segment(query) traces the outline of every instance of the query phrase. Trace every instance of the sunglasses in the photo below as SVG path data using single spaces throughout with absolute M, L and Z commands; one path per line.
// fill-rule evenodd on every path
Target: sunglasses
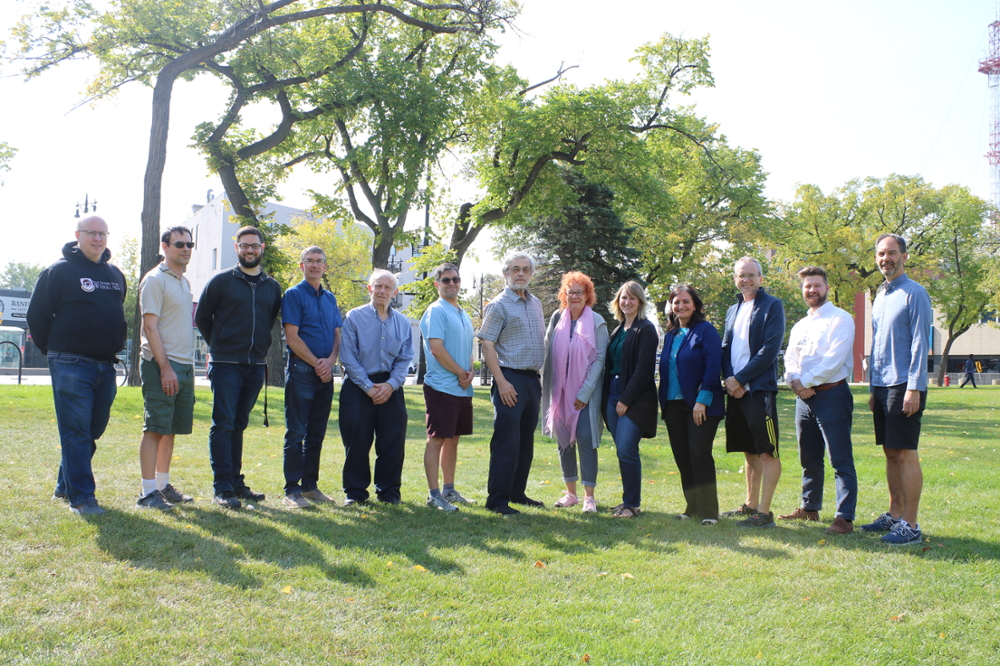
M 193 242 L 176 241 L 169 244 L 178 249 L 189 248 L 187 249 L 192 249 L 195 247 L 195 243 Z
M 448 285 L 453 283 L 458 285 L 461 281 L 460 277 L 443 277 L 438 280 L 443 284 Z

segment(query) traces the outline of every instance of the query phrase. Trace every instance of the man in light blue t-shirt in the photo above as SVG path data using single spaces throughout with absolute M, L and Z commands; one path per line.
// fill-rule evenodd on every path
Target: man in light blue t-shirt
M 429 489 L 428 506 L 447 512 L 458 511 L 456 504 L 473 504 L 455 489 L 454 482 L 459 436 L 472 434 L 472 354 L 474 331 L 470 318 L 458 303 L 461 279 L 457 267 L 450 263 L 443 263 L 434 270 L 434 283 L 440 298 L 428 307 L 421 319 L 420 325 L 427 362 L 423 388 L 426 408 L 426 425 L 428 437 L 424 460 Z M 438 472 L 440 467 L 445 487 L 440 488 Z

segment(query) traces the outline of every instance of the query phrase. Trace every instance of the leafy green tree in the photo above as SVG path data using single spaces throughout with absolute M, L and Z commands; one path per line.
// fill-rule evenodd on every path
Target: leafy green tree
M 633 228 L 627 226 L 617 213 L 614 206 L 614 192 L 605 185 L 591 182 L 573 170 L 563 169 L 563 176 L 576 196 L 576 201 L 566 205 L 560 214 L 541 219 L 531 217 L 518 227 L 518 234 L 509 235 L 500 241 L 501 250 L 524 248 L 534 255 L 540 267 L 532 281 L 532 292 L 541 299 L 546 318 L 559 307 L 557 297 L 563 273 L 581 270 L 594 282 L 597 299 L 594 309 L 610 322 L 612 318 L 607 306 L 616 289 L 627 280 L 640 279 L 641 254 L 633 245 Z
M 45 269 L 44 265 L 25 262 L 20 262 L 10 261 L 0 275 L 0 288 L 7 289 L 31 291 L 37 281 L 38 276 Z

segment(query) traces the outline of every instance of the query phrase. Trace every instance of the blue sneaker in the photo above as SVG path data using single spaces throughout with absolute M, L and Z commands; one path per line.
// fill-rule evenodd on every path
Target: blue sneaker
M 886 512 L 878 517 L 872 523 L 863 525 L 859 529 L 868 532 L 891 532 L 899 522 L 897 519 L 892 518 L 888 512 Z
M 920 543 L 922 540 L 922 534 L 919 525 L 910 526 L 905 520 L 901 520 L 896 523 L 891 532 L 881 538 L 882 541 L 891 545 L 907 545 Z

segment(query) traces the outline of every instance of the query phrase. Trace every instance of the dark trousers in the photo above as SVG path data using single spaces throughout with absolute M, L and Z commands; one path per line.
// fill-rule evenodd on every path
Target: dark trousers
M 265 366 L 229 363 L 210 363 L 208 373 L 213 395 L 212 424 L 209 435 L 209 455 L 214 478 L 213 485 L 215 493 L 232 492 L 238 493 L 246 486 L 242 472 L 243 434 L 249 422 L 249 417 L 263 384 Z
M 818 392 L 807 400 L 797 398 L 795 419 L 802 469 L 802 508 L 812 511 L 822 510 L 824 487 L 824 454 L 828 450 L 831 464 L 835 471 L 837 516 L 852 522 L 855 518 L 858 484 L 854 462 L 851 436 L 854 402 L 848 384 L 841 384 L 826 391 Z
M 683 400 L 671 400 L 666 402 L 664 418 L 672 451 L 679 470 L 686 507 L 683 514 L 704 519 L 717 519 L 719 514 L 716 479 L 716 469 L 712 451 L 717 429 L 722 417 L 707 417 L 701 425 L 696 425 L 693 419 L 691 407 Z
M 964 381 L 960 384 L 960 388 L 964 386 L 971 381 L 974 388 L 977 388 L 975 377 L 975 373 L 971 372 L 967 372 L 966 371 Z
M 526 498 L 526 486 L 533 458 L 534 435 L 538 422 L 541 399 L 541 385 L 538 377 L 505 370 L 504 376 L 513 386 L 518 395 L 514 407 L 505 406 L 499 396 L 496 383 L 491 387 L 491 399 L 494 409 L 494 430 L 490 445 L 490 465 L 488 479 L 488 497 L 486 503 L 487 509 L 508 505 L 510 501 L 520 502 Z
M 112 363 L 103 362 L 69 353 L 49 351 L 48 357 L 61 449 L 61 460 L 58 472 L 55 493 L 66 495 L 72 507 L 95 499 L 96 484 L 92 469 L 92 459 L 96 451 L 96 442 L 103 434 L 109 421 L 111 408 L 115 398 L 117 389 L 115 369 Z
M 339 407 L 339 426 L 345 449 L 345 459 L 342 478 L 346 498 L 364 502 L 370 496 L 367 489 L 372 480 L 369 456 L 374 441 L 376 456 L 374 475 L 375 492 L 380 500 L 387 501 L 399 501 L 407 425 L 407 413 L 402 390 L 396 390 L 385 403 L 376 406 L 366 393 L 349 379 L 345 378 L 341 389 Z M 390 373 L 380 373 L 369 377 L 374 383 L 381 383 L 388 380 Z
M 285 412 L 286 432 L 284 442 L 284 471 L 286 495 L 296 491 L 310 491 L 317 488 L 322 447 L 328 425 L 333 396 L 333 381 L 324 382 L 317 376 L 313 367 L 299 358 L 289 357 L 286 374 L 285 397 Z

